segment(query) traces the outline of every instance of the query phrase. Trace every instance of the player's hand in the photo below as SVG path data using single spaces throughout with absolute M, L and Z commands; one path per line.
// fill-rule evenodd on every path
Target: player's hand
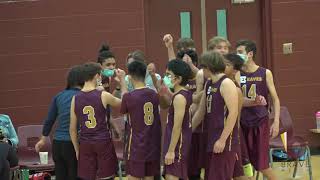
M 220 139 L 219 139 L 215 142 L 213 152 L 216 153 L 222 153 L 225 147 L 226 142 L 224 140 Z
M 115 77 L 114 80 L 118 83 L 120 83 L 120 81 L 119 77 Z
M 41 138 L 36 144 L 35 147 L 36 152 L 40 152 L 40 151 L 45 145 L 45 140 Z
M 96 90 L 100 91 L 104 91 L 105 90 L 103 86 L 101 85 L 102 86 L 98 86 L 97 85 Z
M 264 96 L 258 95 L 257 95 L 255 99 L 255 104 L 259 106 L 266 106 L 267 104 L 267 102 Z
M 181 59 L 189 65 L 192 65 L 193 64 L 192 61 L 191 57 L 189 55 L 185 54 L 184 54 L 183 58 Z
M 126 75 L 124 70 L 118 68 L 118 69 L 115 70 L 116 73 L 116 77 L 120 78 L 119 79 L 119 81 L 124 80 L 125 76 Z
M 173 47 L 173 36 L 172 38 L 171 34 L 166 34 L 163 38 L 164 43 L 165 41 L 165 45 L 168 49 L 169 48 Z
M 154 63 L 150 63 L 149 65 L 148 63 L 147 69 L 148 73 L 153 76 L 154 74 L 155 76 L 156 68 Z
M 271 127 L 270 128 L 270 134 L 271 138 L 274 138 L 278 136 L 279 132 L 279 121 L 274 121 Z
M 167 152 L 167 154 L 165 156 L 165 163 L 166 165 L 170 165 L 174 163 L 175 153 L 173 152 Z

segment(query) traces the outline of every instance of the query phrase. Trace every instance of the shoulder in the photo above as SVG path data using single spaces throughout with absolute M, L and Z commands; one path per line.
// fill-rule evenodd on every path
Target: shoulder
M 236 86 L 235 83 L 235 82 L 228 78 L 226 78 L 222 80 L 221 85 L 232 85 Z
M 175 95 L 173 101 L 176 102 L 174 101 L 178 102 L 181 102 L 186 100 L 186 98 L 183 94 L 179 93 Z
M 196 74 L 196 79 L 202 80 L 203 78 L 204 80 L 204 76 L 203 69 L 200 69 Z
M 64 90 L 63 90 L 56 94 L 53 99 L 56 99 L 65 94 L 68 90 L 66 89 Z
M 105 91 L 100 91 L 101 93 L 101 95 L 104 99 L 106 97 L 110 97 L 111 95 L 109 92 Z
M 265 69 L 266 75 L 272 75 L 272 71 L 268 69 Z
M 4 121 L 9 122 L 10 120 L 9 116 L 5 114 L 0 114 L 0 122 Z
M 221 86 L 220 91 L 235 89 L 238 89 L 235 84 L 231 79 L 227 78 L 226 78 L 221 82 Z

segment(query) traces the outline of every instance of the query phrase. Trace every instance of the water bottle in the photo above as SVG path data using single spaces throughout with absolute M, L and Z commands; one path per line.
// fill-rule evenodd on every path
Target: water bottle
M 320 129 L 320 112 L 319 110 L 316 114 L 316 121 L 317 129 Z
M 253 173 L 253 169 L 252 165 L 249 160 L 245 159 L 244 162 L 245 166 L 244 164 L 243 167 L 244 175 L 248 177 L 252 177 L 254 174 Z
M 22 168 L 21 173 L 22 178 L 20 179 L 25 180 L 29 180 L 29 169 L 23 169 Z

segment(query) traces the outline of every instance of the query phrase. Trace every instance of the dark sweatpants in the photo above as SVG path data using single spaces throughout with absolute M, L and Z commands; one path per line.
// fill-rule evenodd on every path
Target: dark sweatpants
M 53 154 L 53 159 L 55 163 L 55 170 L 56 180 L 76 180 L 77 178 L 77 161 L 76 156 L 73 145 L 71 141 L 61 141 L 55 140 L 54 139 L 52 148 Z

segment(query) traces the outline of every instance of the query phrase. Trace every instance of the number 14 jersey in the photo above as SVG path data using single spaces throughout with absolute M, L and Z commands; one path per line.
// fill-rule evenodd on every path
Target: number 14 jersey
M 266 80 L 266 69 L 261 67 L 259 67 L 255 72 L 251 73 L 249 73 L 241 72 L 240 81 L 241 86 L 244 97 L 254 100 L 258 94 L 259 95 L 264 96 L 264 97 L 268 103 L 268 95 L 269 93 Z M 242 107 L 241 118 L 241 124 L 247 127 L 255 127 L 259 126 L 262 122 L 262 121 L 266 119 L 266 116 L 268 116 L 268 108 L 267 110 L 268 105 L 264 106 Z

